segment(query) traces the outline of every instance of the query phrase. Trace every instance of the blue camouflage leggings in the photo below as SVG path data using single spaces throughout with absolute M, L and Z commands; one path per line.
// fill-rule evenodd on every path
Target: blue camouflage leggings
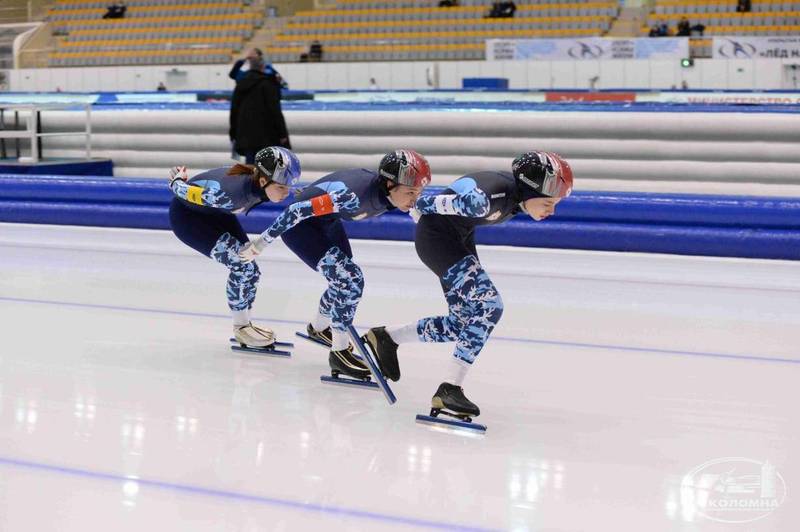
M 344 332 L 353 322 L 357 306 L 362 296 L 364 285 L 363 274 L 352 258 L 352 250 L 341 219 L 328 217 L 306 219 L 280 235 L 284 242 L 306 265 L 322 274 L 328 282 L 328 287 L 321 297 L 319 305 L 319 313 L 330 318 L 332 328 Z
M 225 233 L 219 239 L 210 254 L 211 258 L 229 268 L 229 274 L 226 286 L 226 294 L 229 308 L 235 311 L 246 310 L 251 308 L 256 296 L 257 284 L 260 278 L 260 270 L 255 262 L 245 263 L 241 261 L 238 254 L 242 244 L 229 234 Z
M 248 242 L 248 238 L 236 216 L 223 210 L 190 206 L 175 198 L 171 203 L 169 213 L 171 227 L 176 236 L 187 245 L 228 268 L 229 272 L 226 288 L 228 305 L 231 310 L 237 311 L 251 308 L 256 296 L 257 284 L 261 274 L 256 263 L 243 263 L 238 256 L 238 251 Z
M 364 278 L 361 270 L 350 257 L 337 247 L 331 247 L 317 264 L 317 270 L 328 280 L 328 287 L 321 297 L 319 308 L 320 314 L 331 317 L 331 328 L 341 331 L 346 331 L 348 327 L 352 325 L 357 307 L 363 293 L 364 283 Z
M 417 323 L 417 332 L 421 340 L 427 342 L 443 342 L 456 341 L 454 356 L 467 363 L 473 363 L 487 341 L 493 329 L 503 314 L 503 304 L 501 296 L 480 264 L 476 256 L 468 255 L 450 267 L 440 279 L 449 309 L 449 315 L 424 318 Z

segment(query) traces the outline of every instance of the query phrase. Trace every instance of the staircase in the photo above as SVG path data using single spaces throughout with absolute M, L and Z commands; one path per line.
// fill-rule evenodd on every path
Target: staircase
M 276 34 L 283 28 L 289 17 L 265 17 L 263 24 L 254 34 L 252 38 L 244 43 L 242 51 L 238 54 L 234 54 L 233 60 L 238 59 L 244 56 L 246 51 L 254 47 L 264 50 L 273 42 Z M 267 61 L 271 62 L 270 58 L 266 57 Z
M 606 35 L 608 37 L 639 37 L 641 28 L 645 23 L 648 12 L 648 8 L 644 7 L 626 7 L 621 9 L 619 16 L 613 22 L 611 27 Z

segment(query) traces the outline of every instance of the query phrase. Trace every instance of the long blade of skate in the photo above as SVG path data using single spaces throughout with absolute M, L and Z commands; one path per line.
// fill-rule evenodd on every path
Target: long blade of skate
M 231 348 L 232 351 L 258 355 L 265 356 L 269 356 L 281 358 L 291 358 L 291 352 L 277 349 L 274 346 L 278 344 L 277 342 L 271 346 L 263 347 L 252 347 L 243 345 L 236 341 L 235 339 L 231 338 L 232 343 Z
M 295 335 L 305 340 L 317 345 L 325 348 L 329 350 L 331 347 L 330 345 L 324 342 L 312 337 L 298 331 L 299 332 L 295 332 Z
M 304 339 L 309 342 L 319 346 L 323 347 L 328 350 L 331 350 L 331 346 L 324 342 L 300 332 L 295 332 L 296 336 Z M 354 356 L 360 360 L 361 360 L 361 356 L 354 352 Z
M 375 380 L 381 389 L 390 405 L 395 403 L 397 399 L 387 382 L 368 349 L 365 346 L 355 328 L 351 325 L 349 328 L 351 339 L 369 368 Z
M 277 341 L 270 345 L 277 347 L 289 348 L 293 348 L 295 344 L 288 342 L 279 342 Z M 238 344 L 240 343 L 234 338 L 229 338 L 230 342 Z
M 346 386 L 368 388 L 378 390 L 380 386 L 376 382 L 369 380 L 363 380 L 353 379 L 346 377 L 339 376 L 337 377 L 323 375 L 319 379 L 324 383 Z
M 456 429 L 473 431 L 482 434 L 486 432 L 487 428 L 485 425 L 457 420 L 455 419 L 448 419 L 419 414 L 415 417 L 417 423 L 435 426 L 442 426 Z

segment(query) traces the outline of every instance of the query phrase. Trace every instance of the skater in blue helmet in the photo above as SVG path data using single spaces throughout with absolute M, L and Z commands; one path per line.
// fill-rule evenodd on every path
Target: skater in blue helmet
M 274 332 L 251 324 L 250 311 L 255 299 L 260 273 L 257 264 L 241 260 L 239 253 L 249 240 L 236 215 L 248 213 L 250 209 L 264 202 L 280 202 L 288 196 L 291 187 L 299 181 L 301 169 L 299 161 L 295 154 L 283 147 L 267 147 L 256 153 L 254 166 L 240 164 L 208 170 L 189 179 L 185 167 L 175 167 L 170 172 L 169 189 L 175 194 L 169 209 L 170 225 L 176 236 L 187 245 L 229 269 L 226 293 L 228 303 L 233 319 L 233 330 L 236 341 L 248 347 L 268 347 L 275 342 Z
M 356 221 L 377 216 L 396 208 L 406 213 L 413 207 L 423 188 L 431 181 L 430 168 L 425 158 L 413 150 L 401 149 L 385 155 L 376 170 L 358 169 L 341 170 L 325 176 L 305 188 L 294 203 L 284 211 L 258 239 L 241 251 L 240 256 L 246 262 L 252 261 L 266 246 L 280 236 L 288 247 L 308 266 L 323 275 L 329 286 L 322 295 L 314 317 L 307 327 L 308 336 L 330 347 L 329 362 L 334 377 L 340 373 L 359 379 L 368 379 L 370 371 L 354 354 L 348 336 L 348 327 L 352 325 L 357 306 L 361 298 L 364 282 L 362 271 L 354 261 L 349 241 L 342 221 Z
M 538 222 L 553 214 L 559 201 L 571 193 L 574 178 L 569 164 L 557 154 L 548 152 L 528 152 L 516 158 L 511 165 L 512 171 L 477 172 L 459 178 L 439 195 L 420 197 L 412 213 L 418 220 L 415 237 L 416 250 L 423 263 L 438 276 L 449 310 L 448 316 L 428 317 L 401 327 L 378 327 L 369 330 L 365 337 L 384 375 L 395 381 L 401 377 L 397 356 L 398 344 L 409 342 L 456 342 L 449 378 L 441 384 L 432 399 L 433 416 L 441 412 L 463 418 L 480 415 L 479 407 L 467 399 L 461 386 L 469 369 L 484 346 L 503 312 L 503 304 L 499 293 L 479 261 L 474 238 L 475 226 L 501 224 L 522 210 Z

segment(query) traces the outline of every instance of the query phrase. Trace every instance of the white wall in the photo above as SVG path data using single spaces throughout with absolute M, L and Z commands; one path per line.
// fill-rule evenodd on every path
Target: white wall
M 591 77 L 598 76 L 597 88 L 658 89 L 679 88 L 684 80 L 693 89 L 780 89 L 784 88 L 783 61 L 778 59 L 742 60 L 698 59 L 692 68 L 682 68 L 678 60 L 541 61 L 449 61 L 441 62 L 325 63 L 317 64 L 295 63 L 275 65 L 294 89 L 306 90 L 367 89 L 371 78 L 375 78 L 381 89 L 401 89 L 460 88 L 464 77 L 508 77 L 511 89 L 588 89 Z M 161 80 L 172 90 L 217 90 L 232 89 L 233 83 L 227 76 L 230 65 L 192 65 L 186 66 L 88 67 L 10 70 L 10 90 L 15 91 L 120 91 L 153 91 Z M 432 87 L 427 81 L 438 78 L 438 87 Z

